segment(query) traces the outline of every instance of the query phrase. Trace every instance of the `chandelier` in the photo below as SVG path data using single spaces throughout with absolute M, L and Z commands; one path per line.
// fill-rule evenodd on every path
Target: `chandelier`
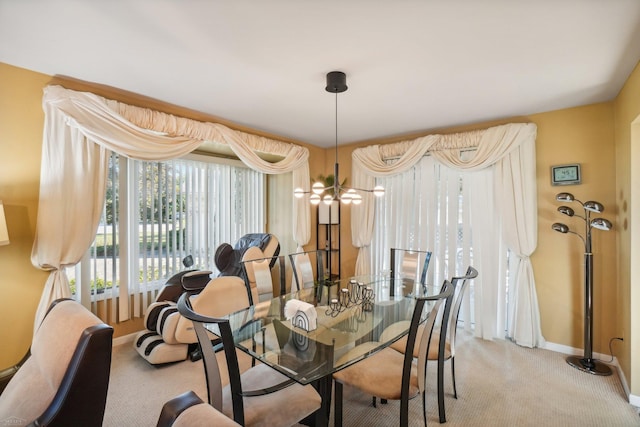
M 337 94 L 347 91 L 346 78 L 345 73 L 338 71 L 331 71 L 326 76 L 326 91 L 335 94 L 335 151 L 334 176 L 333 185 L 327 186 L 321 182 L 316 182 L 312 185 L 311 192 L 306 192 L 301 188 L 296 188 L 293 195 L 297 198 L 302 198 L 306 194 L 312 193 L 308 200 L 313 204 L 317 205 L 322 201 L 329 206 L 335 199 L 345 204 L 350 204 L 359 205 L 362 201 L 362 196 L 359 192 L 365 192 L 372 193 L 376 196 L 380 197 L 384 195 L 385 191 L 383 187 L 378 185 L 371 190 L 347 187 L 340 184 L 339 175 L 338 152 L 338 131 Z

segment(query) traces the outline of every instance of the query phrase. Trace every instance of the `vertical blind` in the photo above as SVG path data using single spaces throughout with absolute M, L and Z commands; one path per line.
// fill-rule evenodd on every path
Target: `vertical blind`
M 111 319 L 117 319 L 118 298 L 133 296 L 132 316 L 141 316 L 168 277 L 185 268 L 181 261 L 189 254 L 193 259 L 193 268 L 212 270 L 216 273 L 214 261 L 215 250 L 223 242 L 234 242 L 246 233 L 265 232 L 265 175 L 232 161 L 214 162 L 195 157 L 159 162 L 140 161 L 119 158 L 115 153 L 110 161 L 107 195 L 102 217 L 95 241 L 82 261 L 78 265 L 71 281 L 77 298 L 90 298 L 95 309 L 99 300 L 112 300 L 108 314 Z

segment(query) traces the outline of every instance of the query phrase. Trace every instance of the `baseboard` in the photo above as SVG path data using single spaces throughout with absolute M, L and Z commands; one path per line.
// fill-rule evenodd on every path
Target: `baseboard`
M 582 355 L 585 351 L 582 349 L 574 348 L 569 346 L 548 342 L 542 348 L 556 352 L 569 355 Z M 610 362 L 608 361 L 606 362 L 602 359 L 610 359 L 612 356 L 593 352 L 593 357 L 604 363 L 610 364 L 614 364 L 613 360 Z
M 118 337 L 113 339 L 112 347 L 121 346 L 119 345 L 134 343 L 132 342 L 136 339 L 135 338 L 139 332 L 134 332 L 134 333 Z
M 593 353 L 593 358 L 594 358 L 615 368 L 621 381 L 622 386 L 625 394 L 628 398 L 628 402 L 635 407 L 640 408 L 640 396 L 631 395 L 627 380 L 616 358 L 609 355 L 598 353 Z M 585 352 L 583 349 L 579 349 L 559 344 L 547 342 L 543 348 L 552 351 L 569 355 L 581 355 Z M 606 358 L 606 361 L 602 360 Z M 613 359 L 610 362 L 609 359 Z

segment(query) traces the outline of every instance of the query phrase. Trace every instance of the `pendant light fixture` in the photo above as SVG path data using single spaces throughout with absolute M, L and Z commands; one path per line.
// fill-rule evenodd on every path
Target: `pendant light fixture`
M 312 204 L 317 205 L 322 201 L 329 206 L 335 199 L 345 204 L 350 204 L 359 205 L 362 201 L 362 195 L 358 192 L 368 192 L 380 197 L 384 195 L 385 191 L 382 186 L 377 186 L 372 190 L 347 187 L 340 184 L 339 174 L 338 153 L 338 127 L 337 123 L 338 115 L 337 108 L 338 110 L 337 94 L 347 91 L 346 78 L 345 73 L 338 71 L 331 71 L 326 76 L 326 91 L 335 94 L 335 149 L 334 180 L 332 186 L 326 186 L 321 182 L 315 182 L 312 186 L 311 192 L 306 192 L 300 188 L 294 189 L 294 197 L 301 198 L 306 194 L 312 193 L 309 199 Z M 333 194 L 328 194 L 331 189 Z M 324 192 L 328 193 L 322 196 Z

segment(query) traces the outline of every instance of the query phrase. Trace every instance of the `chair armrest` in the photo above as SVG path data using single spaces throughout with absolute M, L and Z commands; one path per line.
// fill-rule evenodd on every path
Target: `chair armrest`
M 188 391 L 173 398 L 165 403 L 162 409 L 157 423 L 157 427 L 167 427 L 172 426 L 175 421 L 180 414 L 187 409 L 203 402 L 193 391 Z
M 208 404 L 203 402 L 193 391 L 188 391 L 166 402 L 162 409 L 160 416 L 158 420 L 157 427 L 208 425 L 223 427 L 227 426 L 232 427 L 240 426 L 222 413 L 218 411 Z

